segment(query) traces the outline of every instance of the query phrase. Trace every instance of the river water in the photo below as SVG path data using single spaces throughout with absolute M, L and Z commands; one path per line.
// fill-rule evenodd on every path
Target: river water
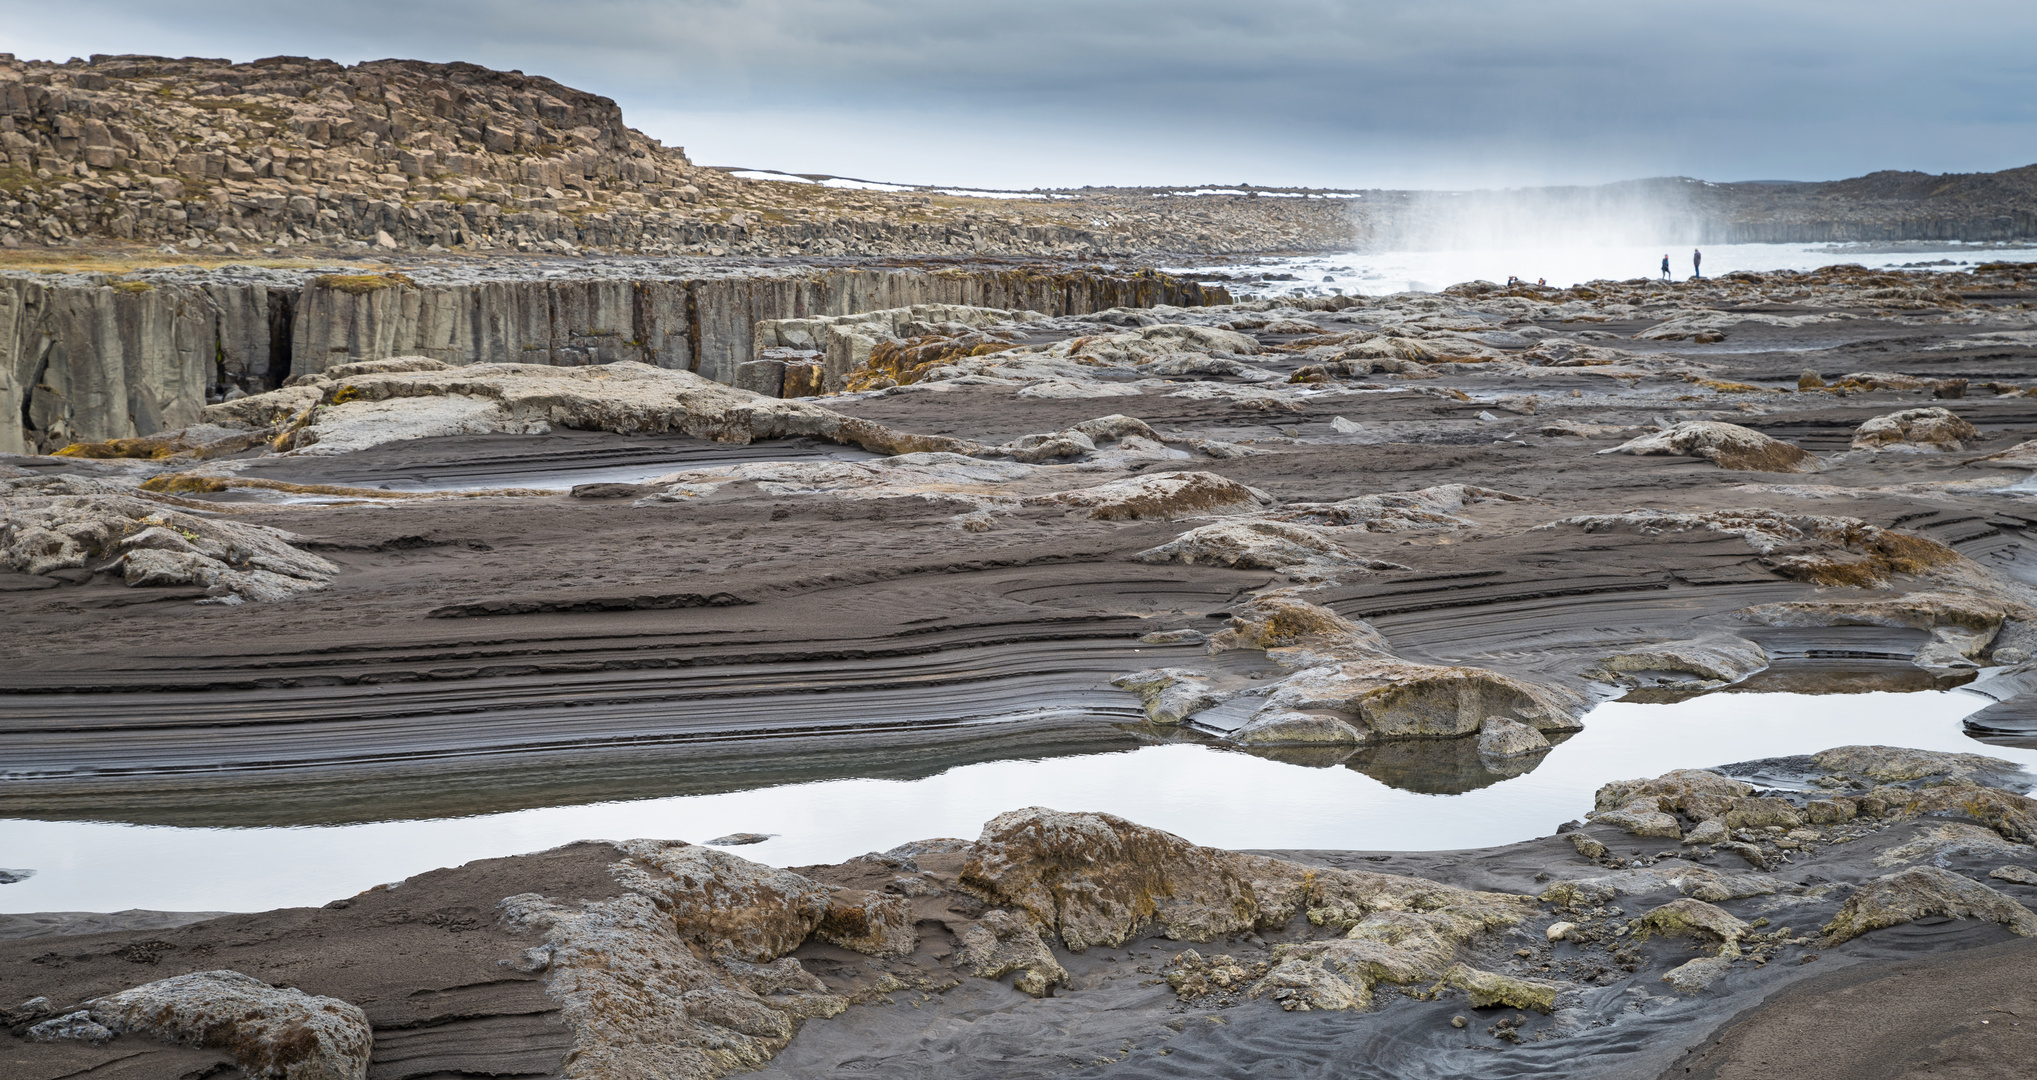
M 1361 765 L 1312 767 L 1191 742 L 1042 760 L 1010 759 L 965 765 L 915 780 L 836 779 L 712 794 L 541 808 L 465 817 L 295 828 L 181 828 L 92 822 L 0 821 L 0 866 L 36 871 L 28 879 L 0 887 L 0 911 L 253 910 L 320 903 L 436 867 L 544 849 L 578 839 L 652 837 L 705 841 L 736 832 L 771 834 L 771 839 L 733 850 L 776 866 L 831 862 L 928 836 L 976 837 L 984 820 L 1027 805 L 1114 813 L 1206 844 L 1233 848 L 1452 849 L 1504 844 L 1542 836 L 1591 809 L 1594 790 L 1610 780 L 1863 743 L 1982 753 L 2037 766 L 2037 751 L 1986 745 L 1967 737 L 1959 721 L 1990 699 L 1957 689 L 1843 694 L 1715 693 L 1670 703 L 1607 702 L 1585 717 L 1586 729 L 1555 746 L 1530 772 L 1465 784 L 1409 782 L 1410 772 Z
M 1503 283 L 1512 276 L 1561 288 L 1599 279 L 1660 278 L 1661 259 L 1667 254 L 1676 281 L 1692 275 L 1692 248 L 1627 245 L 1396 251 L 1253 259 L 1222 265 L 1173 267 L 1171 272 L 1193 275 L 1226 274 L 1291 275 L 1293 279 L 1225 284 L 1239 298 L 1293 295 L 1383 295 L 1406 291 L 1436 291 L 1456 283 L 1479 280 Z M 1848 245 L 1819 244 L 1735 244 L 1703 247 L 1703 273 L 1714 277 L 1735 271 L 1809 270 L 1851 262 L 1878 269 L 1961 270 L 1989 261 L 2037 262 L 2037 247 L 1992 248 L 1977 244 Z

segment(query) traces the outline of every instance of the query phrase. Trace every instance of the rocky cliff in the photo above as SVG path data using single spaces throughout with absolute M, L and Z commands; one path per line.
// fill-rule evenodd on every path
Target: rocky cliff
M 395 59 L 352 65 L 288 56 L 235 64 L 220 60 L 105 55 L 61 64 L 0 57 L 0 249 L 121 241 L 217 255 L 366 249 L 734 255 L 1011 255 L 1075 257 L 1186 252 L 1209 254 L 1487 243 L 1497 238 L 1570 241 L 1591 230 L 1703 243 L 2019 239 L 2037 237 L 2037 165 L 1993 174 L 1945 175 L 1887 172 L 1825 184 L 1724 184 L 1670 177 L 1602 186 L 1457 193 L 1267 189 L 1086 188 L 1019 198 L 976 197 L 932 190 L 849 190 L 799 179 L 749 179 L 692 164 L 684 152 L 628 127 L 616 102 L 520 72 Z
M 116 55 L 58 64 L 0 56 L 0 248 L 109 238 L 227 255 L 267 249 L 426 248 L 570 252 L 588 248 L 655 254 L 1004 254 L 1069 256 L 1171 250 L 1214 252 L 1344 248 L 1353 240 L 1347 199 L 1199 199 L 1182 213 L 1160 213 L 1152 198 L 1005 199 L 838 189 L 799 181 L 748 180 L 691 164 L 684 152 L 627 127 L 616 102 L 545 79 L 470 65 L 387 60 L 351 66 L 294 56 L 245 63 Z
M 1157 273 L 1031 266 L 758 267 L 671 260 L 536 274 L 527 264 L 367 274 L 228 268 L 217 271 L 160 270 L 121 275 L 0 276 L 0 454 L 54 449 L 71 442 L 131 437 L 195 423 L 207 402 L 262 391 L 340 363 L 416 354 L 459 365 L 492 361 L 580 365 L 632 360 L 729 382 L 754 353 L 754 325 L 761 320 L 837 315 L 931 303 L 1080 314 L 1116 308 L 1229 302 L 1225 292 Z

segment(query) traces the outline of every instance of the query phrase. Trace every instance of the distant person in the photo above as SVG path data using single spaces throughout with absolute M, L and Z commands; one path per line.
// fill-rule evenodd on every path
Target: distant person
M 1702 277 L 1701 270 L 1702 254 L 1700 250 L 1694 249 L 1693 254 L 1693 277 Z
M 1661 273 L 1662 279 L 1666 281 L 1670 279 L 1671 275 L 1671 269 L 1670 258 L 1665 254 L 1662 259 L 1661 264 Z
M 1546 278 L 1538 278 L 1537 285 L 1542 287 L 1546 287 Z

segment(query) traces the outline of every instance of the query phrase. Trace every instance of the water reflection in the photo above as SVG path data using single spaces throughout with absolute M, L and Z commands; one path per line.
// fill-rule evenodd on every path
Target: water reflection
M 1873 743 L 1988 754 L 2037 764 L 2037 751 L 1989 746 L 1966 736 L 1961 719 L 1989 702 L 1963 689 L 1837 694 L 1750 692 L 1708 694 L 1673 703 L 1607 702 L 1587 716 L 1585 727 L 1517 776 L 1501 776 L 1462 741 L 1390 744 L 1335 763 L 1261 757 L 1186 741 L 1073 756 L 980 761 L 909 779 L 833 779 L 713 793 L 530 809 L 455 818 L 290 828 L 174 828 L 73 821 L 0 820 L 0 863 L 39 872 L 25 881 L 0 887 L 0 910 L 254 910 L 324 901 L 439 866 L 547 848 L 581 838 L 651 836 L 697 840 L 741 831 L 773 835 L 741 854 L 776 866 L 828 862 L 930 836 L 975 836 L 984 821 L 1006 810 L 1031 805 L 1112 812 L 1208 844 L 1237 848 L 1447 850 L 1503 844 L 1541 836 L 1590 809 L 1595 789 L 1611 780 L 1658 775 L 1671 769 L 1804 754 L 1839 745 Z

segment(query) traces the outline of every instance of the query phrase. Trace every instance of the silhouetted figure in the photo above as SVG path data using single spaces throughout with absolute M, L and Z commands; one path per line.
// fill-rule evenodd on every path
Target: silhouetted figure
M 1662 279 L 1666 281 L 1670 279 L 1671 275 L 1671 268 L 1669 256 L 1665 254 L 1662 259 L 1661 266 L 1661 273 Z
M 1702 255 L 1700 250 L 1694 249 L 1693 254 L 1693 277 L 1702 277 L 1701 270 Z

